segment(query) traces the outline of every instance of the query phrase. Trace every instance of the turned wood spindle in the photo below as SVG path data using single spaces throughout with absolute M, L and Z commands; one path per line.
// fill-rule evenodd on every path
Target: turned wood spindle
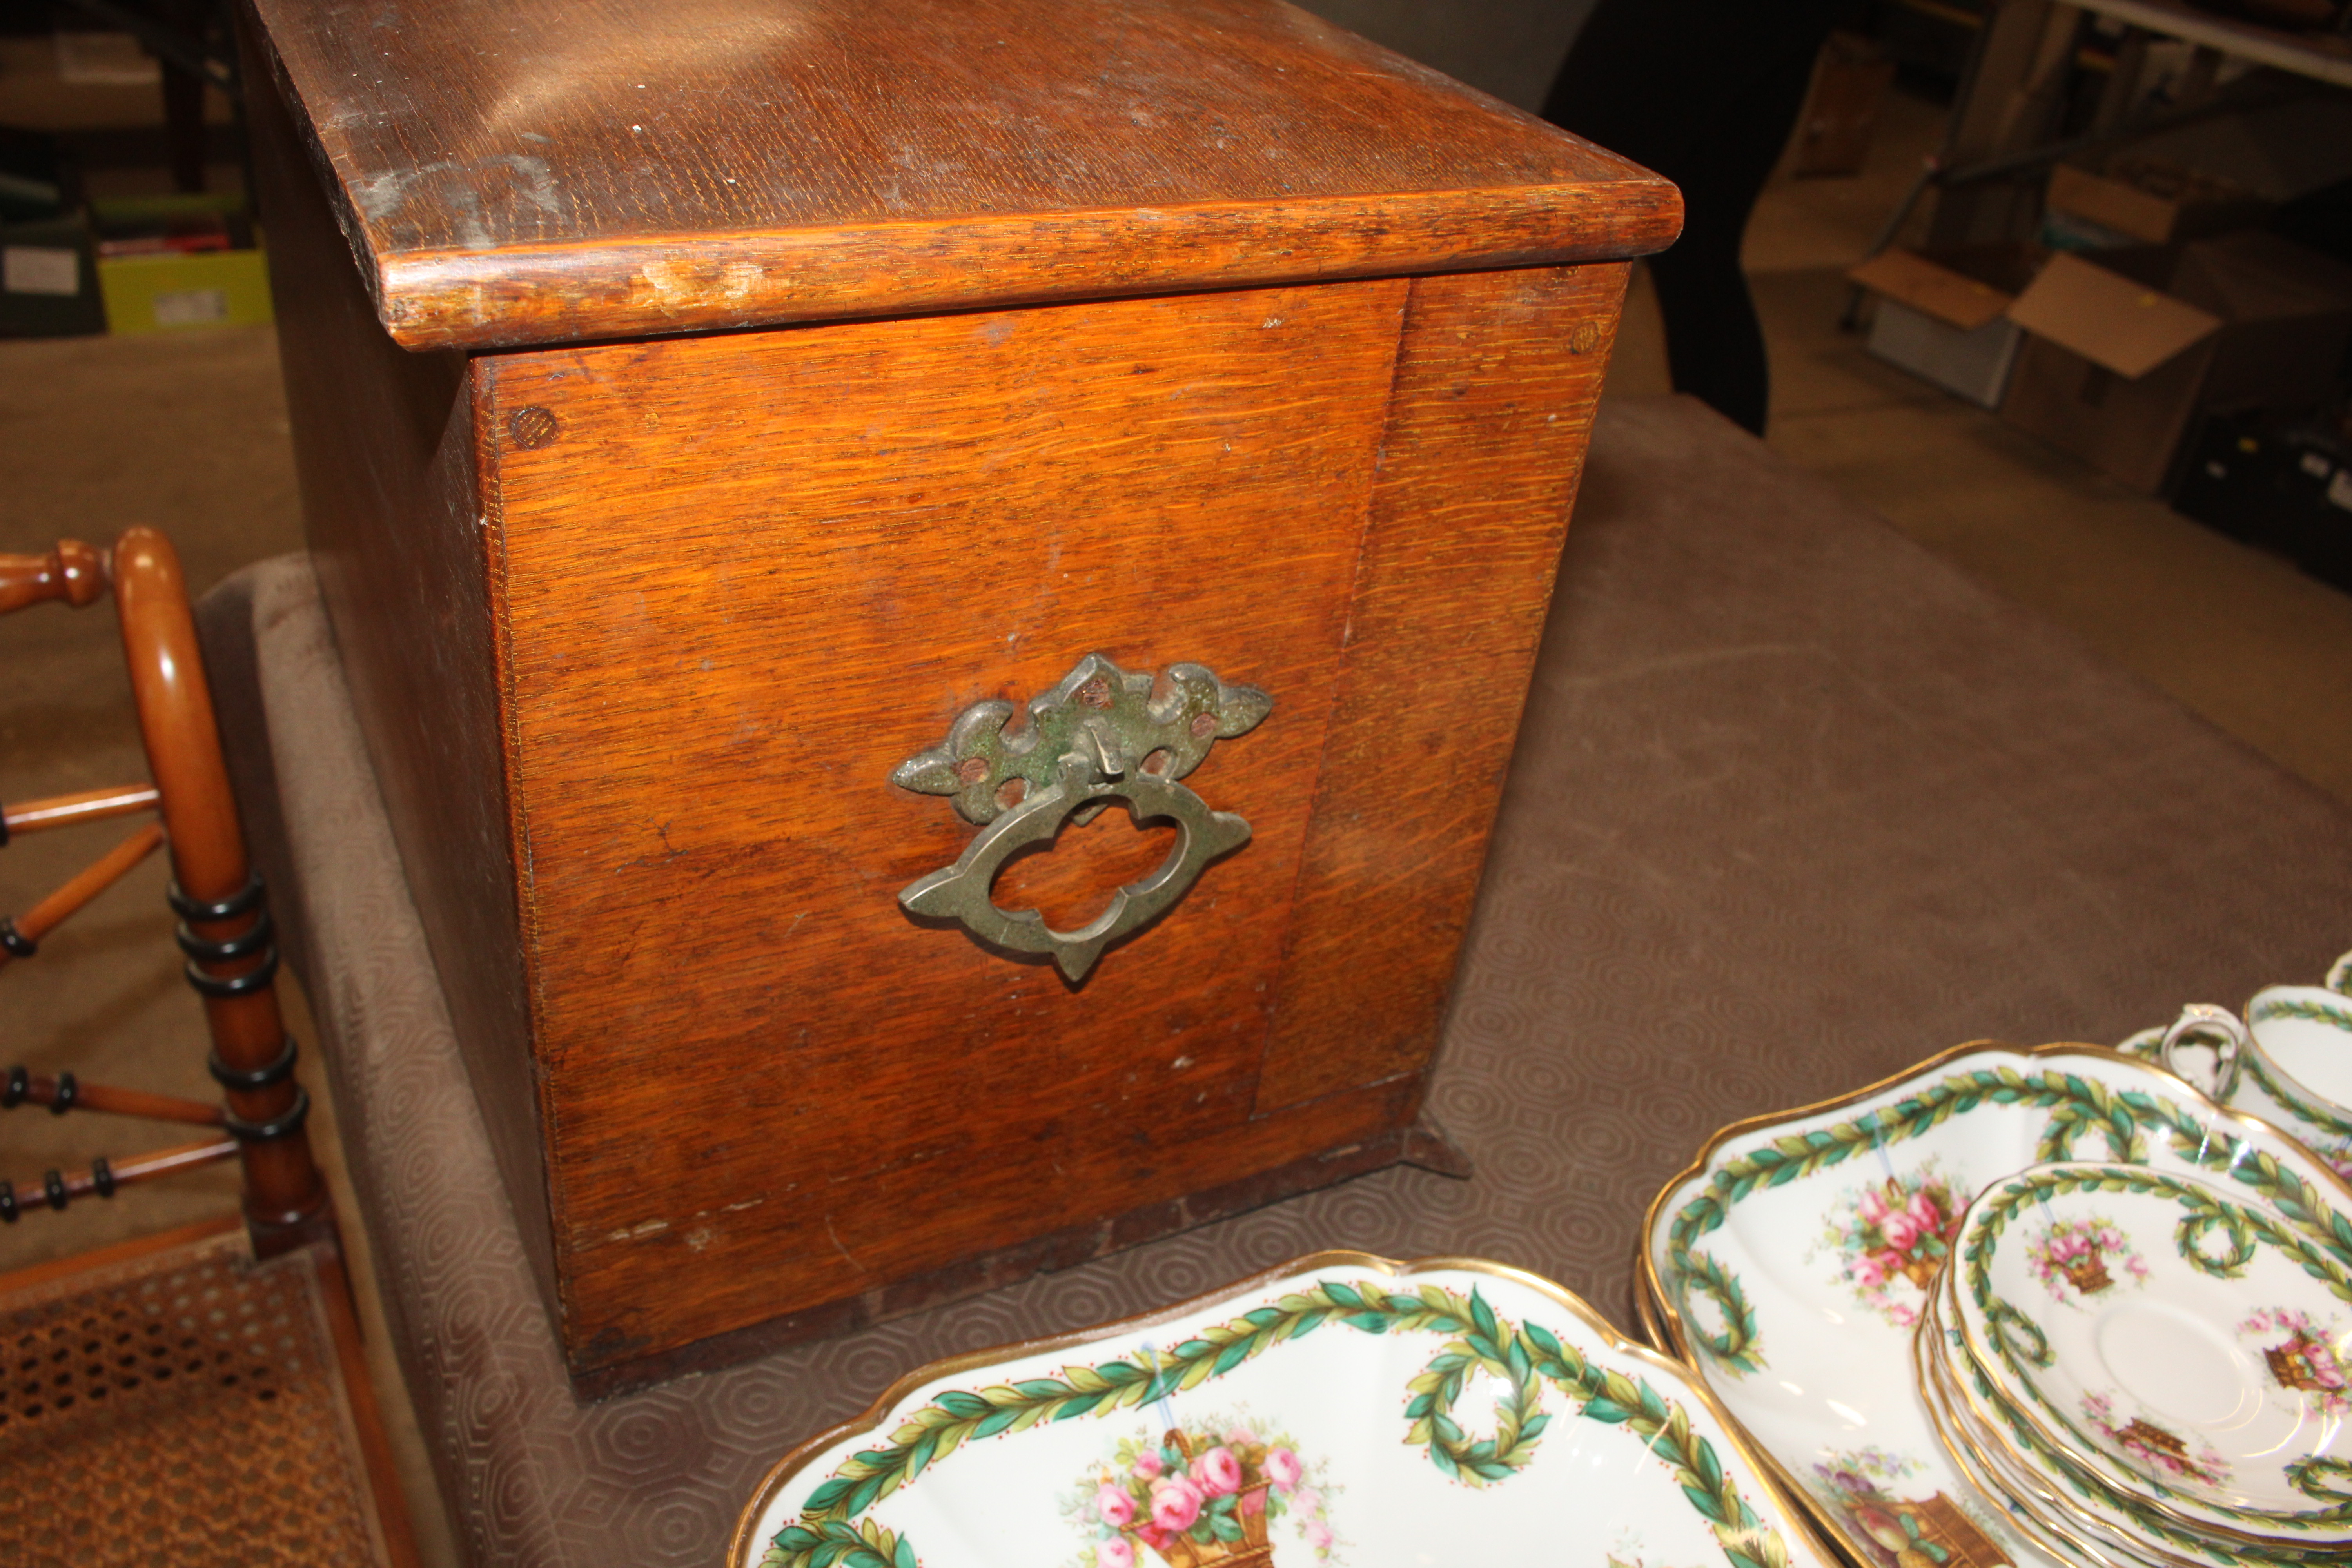
M 245 1213 L 257 1248 L 266 1255 L 301 1244 L 328 1218 L 328 1199 L 303 1127 L 309 1099 L 292 1075 L 293 1047 L 286 1036 L 272 982 L 278 959 L 261 888 L 250 867 L 221 749 L 182 568 L 170 541 L 152 529 L 133 528 L 109 552 L 62 540 L 46 556 L 0 555 L 0 614 L 53 599 L 83 608 L 113 589 L 122 641 L 153 783 L 39 801 L 0 813 L 0 843 L 10 830 L 89 821 L 154 805 L 163 822 L 134 835 L 13 923 L 0 922 L 0 964 L 32 954 L 40 938 L 162 845 L 169 847 L 187 977 L 201 995 L 213 1044 L 211 1069 L 226 1093 L 226 1111 L 132 1091 L 72 1085 L 69 1074 L 38 1082 L 12 1074 L 10 1105 L 25 1100 L 226 1125 L 234 1139 L 92 1168 L 95 1175 L 44 1182 L 53 1207 L 68 1197 L 236 1152 L 245 1163 Z
M 105 595 L 110 563 L 106 553 L 79 541 L 59 541 L 46 556 L 0 554 L 0 613 L 7 613 L 47 600 L 61 600 L 75 608 L 85 607 Z
M 214 1072 L 225 1088 L 234 1131 L 243 1127 L 247 1216 L 261 1247 L 274 1232 L 289 1237 L 324 1212 L 327 1195 L 299 1116 L 307 1098 L 289 1072 L 278 1070 L 289 1044 L 270 976 L 277 963 L 236 810 L 180 563 L 170 540 L 152 530 L 134 527 L 118 540 L 113 553 L 113 580 L 126 658 L 152 776 L 162 796 L 162 811 L 184 921 L 181 930 L 214 1041 Z M 206 956 L 233 948 L 236 955 Z

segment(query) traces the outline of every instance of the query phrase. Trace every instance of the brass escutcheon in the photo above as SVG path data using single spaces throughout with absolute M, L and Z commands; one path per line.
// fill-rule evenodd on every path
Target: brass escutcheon
M 1152 675 L 1125 671 L 1102 654 L 1089 654 L 1052 689 L 1030 701 L 1027 725 L 1015 734 L 1004 731 L 1015 707 L 1002 699 L 973 703 L 953 721 L 945 742 L 913 756 L 893 772 L 892 782 L 913 791 L 950 796 L 958 814 L 984 828 L 953 864 L 922 877 L 898 893 L 898 902 L 912 914 L 954 920 L 982 942 L 1017 952 L 1049 955 L 1070 984 L 1081 983 L 1108 947 L 1152 921 L 1180 900 L 1213 860 L 1244 845 L 1252 830 L 1240 816 L 1219 812 L 1178 780 L 1201 764 L 1215 741 L 1245 734 L 1270 712 L 1273 699 L 1253 687 L 1225 684 L 1202 666 L 1181 662 L 1168 667 L 1166 694 L 1154 702 Z M 1036 910 L 1006 910 L 993 902 L 991 886 L 1006 861 L 1021 848 L 1052 840 L 1066 822 L 1085 823 L 1114 802 L 1124 802 L 1138 824 L 1167 820 L 1178 828 L 1178 845 L 1155 871 L 1118 889 L 1105 911 L 1076 932 L 1054 931 Z

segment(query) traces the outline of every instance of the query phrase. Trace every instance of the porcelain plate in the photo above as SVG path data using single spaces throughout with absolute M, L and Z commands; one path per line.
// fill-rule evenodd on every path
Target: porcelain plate
M 1834 1102 L 1727 1128 L 1651 1205 L 1641 1263 L 1653 1337 L 1686 1357 L 1789 1486 L 1852 1558 L 1872 1568 L 1908 1568 L 1921 1541 L 1944 1568 L 2043 1568 L 2051 1560 L 2020 1538 L 2003 1513 L 1960 1477 L 1931 1431 L 1910 1369 L 1910 1338 L 1969 1202 L 1989 1183 L 2038 1163 L 2083 1156 L 2204 1175 L 2242 1199 L 2288 1206 L 2324 1232 L 2311 1238 L 2341 1261 L 2352 1262 L 2352 1224 L 2336 1235 L 2314 1215 L 2352 1210 L 2352 1194 L 2305 1148 L 2253 1119 L 2223 1110 L 2170 1074 L 2095 1046 L 2054 1046 L 2028 1050 L 1983 1044 L 1961 1047 Z
M 731 1562 L 743 1568 L 1402 1568 L 1475 1563 L 1589 1563 L 1591 1568 L 1829 1568 L 1833 1560 L 1773 1487 L 1687 1369 L 1622 1339 L 1574 1296 L 1532 1275 L 1471 1259 L 1395 1264 L 1364 1254 L 1320 1254 L 1152 1319 L 937 1364 L 903 1378 L 863 1420 L 804 1444 L 778 1463 L 742 1517 Z

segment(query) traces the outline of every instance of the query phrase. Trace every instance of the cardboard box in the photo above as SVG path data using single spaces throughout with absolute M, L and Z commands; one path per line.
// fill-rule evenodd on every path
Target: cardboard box
M 2120 153 L 2100 162 L 2065 161 L 2052 167 L 2045 203 L 2052 211 L 2144 243 L 2162 245 L 2259 223 L 2273 205 L 2236 184 L 2173 163 Z
M 2319 402 L 2330 393 L 2352 333 L 2352 269 L 2269 234 L 2246 232 L 2167 248 L 2053 256 L 2006 312 L 2027 333 L 2000 412 L 2005 419 L 2144 492 L 2162 490 L 2190 422 L 2201 413 L 2236 408 L 2290 407 Z
M 2136 247 L 2147 242 L 2057 207 L 2045 205 L 2034 237 L 2046 250 L 2096 250 Z
M 1873 354 L 1990 410 L 1998 407 L 2004 395 L 2022 331 L 2006 318 L 2006 310 L 2042 264 L 2046 253 L 2028 244 L 1955 247 L 1928 253 L 1895 247 L 1852 268 L 1847 278 L 1872 291 L 1877 301 L 1867 345 Z
M 1789 172 L 1798 177 L 1853 175 L 1859 174 L 1866 161 L 1872 135 L 1896 69 L 1895 61 L 1869 39 L 1849 31 L 1832 32 L 1821 53 L 1804 109 L 1801 113 Z
M 79 213 L 69 216 L 0 226 L 0 336 L 49 336 L 99 333 L 106 330 L 92 235 L 85 219 Z
M 273 316 L 264 255 L 258 248 L 180 254 L 161 254 L 101 258 L 97 268 L 108 330 L 116 334 L 139 334 L 196 327 L 268 323 Z
M 2170 244 L 2255 224 L 2279 205 L 2352 175 L 2352 105 L 2338 95 L 2313 95 L 2207 120 L 2133 142 L 2120 150 L 2061 162 L 2052 169 L 2045 201 L 2050 210 L 2148 244 Z

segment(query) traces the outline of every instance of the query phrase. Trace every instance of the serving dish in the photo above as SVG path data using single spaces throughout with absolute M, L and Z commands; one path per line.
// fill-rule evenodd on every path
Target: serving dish
M 1732 1424 L 1685 1368 L 1621 1337 L 1576 1296 L 1532 1274 L 1471 1258 L 1393 1262 L 1365 1254 L 1327 1251 L 1148 1318 L 931 1364 L 899 1379 L 861 1419 L 799 1445 L 772 1468 L 742 1514 L 729 1561 L 747 1568 L 1282 1568 L 1549 1560 L 1563 1541 L 1591 1542 L 1622 1568 L 1685 1568 L 1714 1561 L 1739 1568 L 1829 1568 L 1833 1562 L 1803 1515 L 1777 1493 Z
M 2256 1119 L 2221 1108 L 2166 1070 L 2098 1047 L 2059 1044 L 2029 1049 L 1983 1043 L 1953 1048 L 1898 1076 L 1819 1105 L 1744 1121 L 1718 1132 L 1649 1207 L 1639 1261 L 1645 1326 L 1654 1342 L 1685 1358 L 1841 1551 L 1869 1568 L 1914 1568 L 1882 1527 L 1890 1517 L 1937 1538 L 1942 1568 L 2047 1568 L 2049 1555 L 2021 1541 L 2002 1512 L 1961 1477 L 1930 1428 L 1911 1369 L 1911 1340 L 1967 1203 L 1990 1182 L 2040 1163 L 2081 1155 L 2210 1177 L 2238 1196 L 2268 1203 L 2338 1260 L 2352 1261 L 2352 1226 L 2337 1233 L 2317 1215 L 2352 1209 L 2352 1192 L 2305 1148 Z

